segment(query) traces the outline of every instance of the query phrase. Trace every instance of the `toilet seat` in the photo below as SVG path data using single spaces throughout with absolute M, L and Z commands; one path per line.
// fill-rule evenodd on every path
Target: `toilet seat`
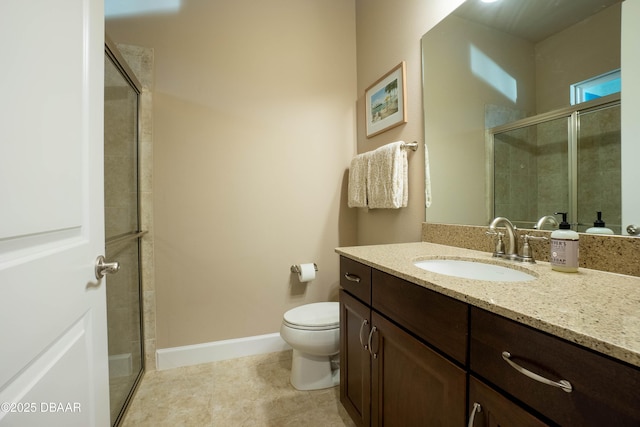
M 335 302 L 323 302 L 308 304 L 291 309 L 285 313 L 283 321 L 284 325 L 294 329 L 309 330 L 327 330 L 339 328 L 339 303 Z

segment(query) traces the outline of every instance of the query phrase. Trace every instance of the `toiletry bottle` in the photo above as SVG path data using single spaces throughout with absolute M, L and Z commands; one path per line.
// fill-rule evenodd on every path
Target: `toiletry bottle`
M 570 229 L 570 224 L 566 221 L 567 217 L 567 212 L 559 212 L 555 215 L 561 214 L 563 218 L 558 230 L 551 232 L 550 257 L 550 262 L 553 270 L 564 272 L 577 272 L 578 268 L 579 250 L 579 237 L 578 233 Z
M 594 226 L 586 230 L 586 233 L 595 234 L 607 234 L 612 235 L 615 233 L 609 228 L 605 227 L 605 222 L 602 220 L 601 215 L 602 217 L 602 212 L 598 211 L 597 214 L 597 219 L 598 220 L 594 221 Z

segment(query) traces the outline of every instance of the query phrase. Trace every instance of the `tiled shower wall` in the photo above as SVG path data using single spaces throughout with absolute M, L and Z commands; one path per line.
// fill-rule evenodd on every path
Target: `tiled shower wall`
M 148 232 L 141 240 L 141 259 L 143 303 L 143 327 L 145 370 L 151 371 L 156 369 L 156 305 L 154 275 L 154 254 L 153 199 L 153 130 L 152 101 L 154 49 L 127 45 L 118 45 L 118 49 L 144 88 L 140 96 L 139 121 L 139 185 L 141 230 Z

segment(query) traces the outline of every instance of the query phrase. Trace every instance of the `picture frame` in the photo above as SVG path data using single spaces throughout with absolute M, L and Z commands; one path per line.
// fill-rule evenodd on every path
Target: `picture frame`
M 404 60 L 370 86 L 365 91 L 365 96 L 366 104 L 365 108 L 366 126 L 366 136 L 368 138 L 386 131 L 407 122 L 406 95 L 406 65 Z

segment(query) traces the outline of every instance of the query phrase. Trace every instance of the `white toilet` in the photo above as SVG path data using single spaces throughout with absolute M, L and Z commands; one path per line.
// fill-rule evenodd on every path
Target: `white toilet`
M 281 338 L 293 348 L 292 365 L 290 380 L 292 385 L 299 390 L 314 390 L 332 387 L 339 384 L 339 343 L 340 339 L 339 318 L 339 302 L 323 302 L 300 306 L 285 312 L 280 332 Z

